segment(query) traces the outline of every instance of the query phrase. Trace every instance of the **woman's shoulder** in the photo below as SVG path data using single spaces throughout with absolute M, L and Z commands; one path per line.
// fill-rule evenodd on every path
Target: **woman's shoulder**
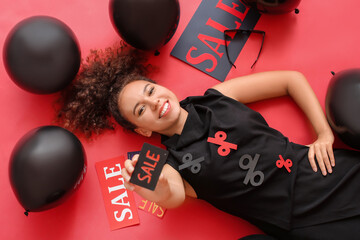
M 217 90 L 213 88 L 210 88 L 206 90 L 203 95 L 198 95 L 190 96 L 186 98 L 180 102 L 181 106 L 183 107 L 189 104 L 198 104 L 205 105 L 209 103 L 215 102 L 220 100 L 220 98 L 227 97 Z

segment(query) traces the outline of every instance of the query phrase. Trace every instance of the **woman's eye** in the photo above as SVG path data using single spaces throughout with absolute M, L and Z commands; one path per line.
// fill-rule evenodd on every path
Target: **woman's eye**
M 141 116 L 141 115 L 144 111 L 145 110 L 145 106 L 143 105 L 142 105 L 139 110 L 138 113 L 139 116 Z
M 149 96 L 151 96 L 154 92 L 154 87 L 151 87 L 149 90 Z

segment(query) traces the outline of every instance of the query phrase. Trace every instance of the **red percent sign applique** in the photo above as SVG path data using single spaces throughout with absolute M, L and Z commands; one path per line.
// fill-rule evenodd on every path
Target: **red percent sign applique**
M 207 141 L 209 142 L 220 146 L 218 149 L 218 154 L 222 156 L 227 156 L 230 152 L 231 149 L 237 150 L 237 145 L 232 143 L 226 142 L 225 141 L 227 137 L 227 135 L 226 133 L 222 131 L 218 131 L 215 135 L 215 138 L 209 137 L 208 137 Z
M 288 159 L 285 161 L 283 157 L 280 154 L 279 157 L 280 159 L 276 161 L 276 166 L 279 168 L 285 167 L 290 174 L 291 170 L 290 168 L 292 165 L 292 161 L 289 159 Z

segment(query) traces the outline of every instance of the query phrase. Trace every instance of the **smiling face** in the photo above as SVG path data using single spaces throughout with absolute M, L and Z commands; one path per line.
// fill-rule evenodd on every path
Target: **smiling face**
M 119 95 L 118 102 L 119 109 L 123 116 L 137 127 L 135 131 L 145 136 L 150 136 L 152 132 L 158 132 L 158 133 L 170 136 L 176 133 L 180 135 L 188 113 L 180 107 L 178 99 L 173 92 L 166 88 L 150 82 L 142 80 L 138 80 L 130 83 L 125 86 Z

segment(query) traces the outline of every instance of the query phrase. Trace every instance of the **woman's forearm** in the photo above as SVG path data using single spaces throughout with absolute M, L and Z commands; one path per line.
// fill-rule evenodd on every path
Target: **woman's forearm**
M 327 121 L 320 104 L 316 96 L 311 87 L 304 76 L 300 73 L 294 73 L 294 75 L 288 83 L 288 93 L 294 100 L 303 111 L 311 123 L 317 135 L 317 139 L 313 143 L 309 145 L 308 159 L 311 166 L 314 171 L 317 172 L 319 166 L 321 172 L 325 177 L 328 173 L 332 173 L 332 169 L 335 165 L 335 160 L 333 151 L 332 147 L 334 140 L 334 136 L 330 127 Z
M 288 82 L 288 93 L 303 111 L 311 123 L 315 131 L 318 136 L 324 133 L 331 131 L 331 129 L 327 121 L 321 106 L 313 90 L 304 75 L 298 72 L 293 72 L 291 78 Z

